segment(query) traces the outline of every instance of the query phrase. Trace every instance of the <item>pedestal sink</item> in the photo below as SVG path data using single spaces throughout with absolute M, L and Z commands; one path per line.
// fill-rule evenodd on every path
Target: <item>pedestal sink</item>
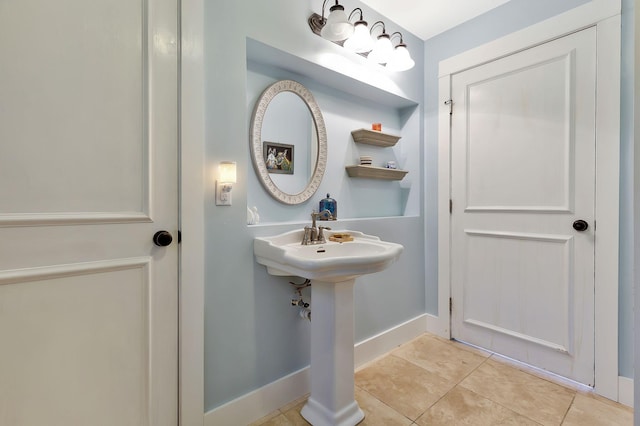
M 254 254 L 258 263 L 266 266 L 269 274 L 284 276 L 296 276 L 312 279 L 311 364 L 311 394 L 301 412 L 302 416 L 314 426 L 352 426 L 362 421 L 364 415 L 354 398 L 354 286 L 357 276 L 378 272 L 386 268 L 400 256 L 403 245 L 382 241 L 377 237 L 354 231 L 336 231 L 327 233 L 327 237 L 336 234 L 349 234 L 354 241 L 340 242 L 328 241 L 322 244 L 302 245 L 303 229 L 269 237 L 260 237 L 254 239 Z

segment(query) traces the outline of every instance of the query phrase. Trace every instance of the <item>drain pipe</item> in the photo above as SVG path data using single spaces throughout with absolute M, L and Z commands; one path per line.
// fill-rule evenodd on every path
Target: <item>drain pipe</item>
M 298 284 L 293 282 L 289 282 L 295 289 L 295 293 L 291 300 L 291 305 L 300 307 L 299 314 L 300 317 L 309 321 L 311 321 L 311 313 L 310 304 L 303 299 L 302 290 L 307 287 L 311 286 L 311 282 L 308 278 L 302 283 Z
M 299 315 L 300 317 L 309 321 L 311 321 L 311 309 L 309 308 L 303 308 L 299 310 Z

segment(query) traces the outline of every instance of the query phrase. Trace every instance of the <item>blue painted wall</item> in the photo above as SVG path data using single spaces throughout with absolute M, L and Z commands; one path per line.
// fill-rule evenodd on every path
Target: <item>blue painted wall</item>
M 437 177 L 438 97 L 438 62 L 541 21 L 588 2 L 588 0 L 541 0 L 533 2 L 529 0 L 512 0 L 506 4 L 457 27 L 430 39 L 425 42 L 425 130 L 426 137 L 425 154 L 425 209 L 428 213 L 437 211 Z M 619 335 L 619 369 L 622 376 L 633 377 L 633 215 L 632 209 L 633 197 L 633 107 L 632 103 L 633 87 L 633 20 L 633 0 L 622 0 L 623 10 L 622 47 L 621 128 L 620 224 Z M 437 314 L 437 218 L 432 214 L 426 214 L 426 249 L 427 273 L 426 278 L 427 312 Z
M 322 1 L 247 0 L 205 2 L 206 156 L 204 163 L 207 173 L 205 201 L 205 411 L 210 410 L 309 365 L 309 325 L 289 303 L 293 293 L 288 277 L 272 277 L 253 259 L 253 238 L 301 228 L 310 222 L 309 213 L 329 191 L 338 201 L 339 221 L 330 223 L 334 229 L 356 229 L 405 245 L 405 251 L 398 262 L 386 271 L 362 277 L 356 283 L 356 340 L 361 341 L 424 313 L 424 244 L 422 196 L 423 192 L 422 150 L 423 42 L 406 32 L 403 37 L 416 61 L 416 67 L 408 72 L 390 73 L 377 66 L 368 66 L 362 58 L 313 34 L 307 24 L 307 17 L 320 9 Z M 292 78 L 300 81 L 311 90 L 322 110 L 328 133 L 329 166 L 319 190 L 306 204 L 286 207 L 265 194 L 253 170 L 249 149 L 249 126 L 254 103 L 269 82 L 284 78 Z M 370 126 L 372 122 L 383 122 L 383 129 L 402 132 L 403 137 L 396 147 L 375 150 L 379 162 L 393 155 L 408 168 L 410 177 L 402 182 L 368 181 L 346 178 L 345 165 L 354 163 L 360 149 L 351 140 L 350 130 Z M 234 186 L 232 207 L 216 207 L 214 200 L 214 174 L 218 161 L 237 161 L 238 182 Z M 250 53 L 255 43 L 262 43 L 269 54 L 279 51 L 284 59 L 275 65 L 247 64 L 257 53 Z M 246 205 L 258 207 L 262 221 L 259 226 L 246 226 Z M 359 1 L 342 1 L 348 11 L 361 6 L 369 23 L 381 19 Z M 402 30 L 385 18 L 388 30 Z M 393 105 L 389 98 L 405 101 L 404 106 Z

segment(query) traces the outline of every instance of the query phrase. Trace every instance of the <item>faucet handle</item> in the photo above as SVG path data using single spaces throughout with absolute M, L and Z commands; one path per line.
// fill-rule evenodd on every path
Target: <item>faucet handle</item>
M 322 242 L 326 242 L 326 240 L 323 232 L 325 229 L 330 230 L 332 229 L 330 227 L 320 226 L 318 228 L 318 234 L 317 239 Z

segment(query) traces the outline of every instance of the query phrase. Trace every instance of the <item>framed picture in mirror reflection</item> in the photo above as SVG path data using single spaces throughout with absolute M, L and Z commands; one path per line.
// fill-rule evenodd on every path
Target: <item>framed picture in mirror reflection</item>
M 294 145 L 277 143 L 275 142 L 263 141 L 263 155 L 266 168 L 269 173 L 286 174 L 294 174 Z

